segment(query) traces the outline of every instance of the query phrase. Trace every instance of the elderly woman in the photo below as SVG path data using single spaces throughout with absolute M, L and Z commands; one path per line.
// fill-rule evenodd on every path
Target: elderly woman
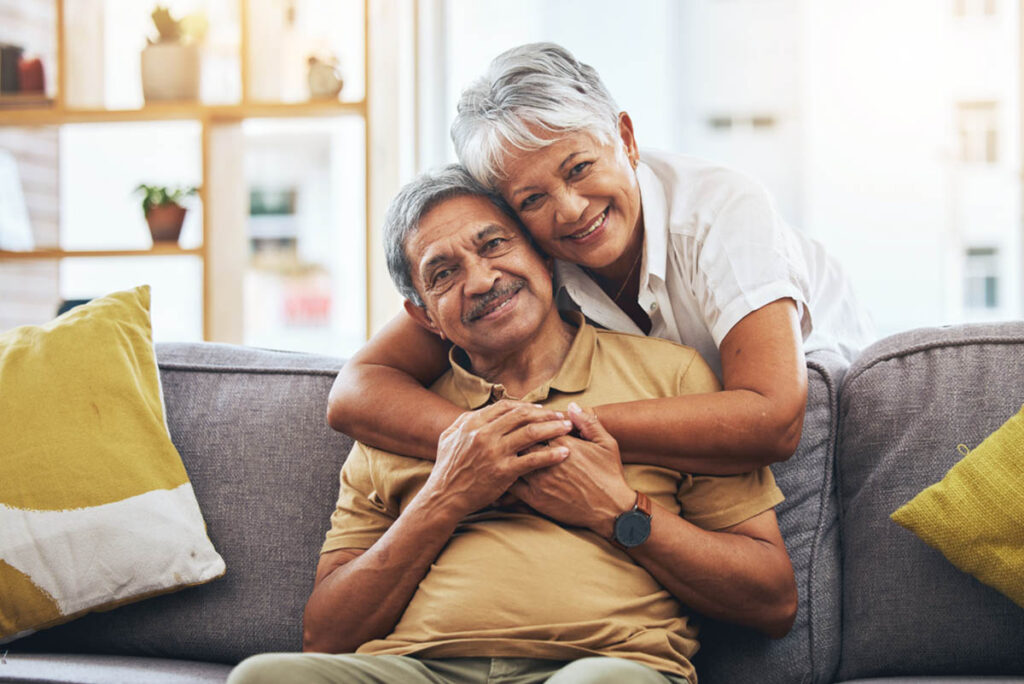
M 870 340 L 870 324 L 853 297 L 847 278 L 818 244 L 786 226 L 763 187 L 740 174 L 693 158 L 638 148 L 631 118 L 617 106 L 595 71 L 555 44 L 529 44 L 508 51 L 495 58 L 487 75 L 463 93 L 451 132 L 459 158 L 472 175 L 506 199 L 541 248 L 554 258 L 559 307 L 580 310 L 596 324 L 621 331 L 657 336 L 696 348 L 721 378 L 723 392 L 594 407 L 599 419 L 619 443 L 625 460 L 663 465 L 686 472 L 730 474 L 789 458 L 799 443 L 806 399 L 805 351 L 831 349 L 849 357 Z M 387 450 L 432 459 L 439 435 L 461 411 L 424 388 L 447 368 L 446 345 L 402 313 L 367 344 L 341 372 L 331 394 L 328 419 L 333 427 Z M 523 407 L 524 421 L 534 421 L 549 438 L 554 417 L 541 410 Z

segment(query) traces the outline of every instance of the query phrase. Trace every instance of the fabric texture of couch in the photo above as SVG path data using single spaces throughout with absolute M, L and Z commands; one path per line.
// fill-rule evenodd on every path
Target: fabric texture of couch
M 952 566 L 943 556 L 888 518 L 890 513 L 943 475 L 960 457 L 957 444 L 977 445 L 1024 404 L 1024 322 L 922 329 L 894 335 L 871 346 L 850 366 L 838 356 L 820 352 L 808 356 L 809 395 L 803 435 L 796 455 L 772 468 L 787 498 L 777 511 L 797 577 L 800 605 L 795 626 L 783 640 L 771 641 L 743 628 L 707 621 L 696 666 L 702 684 L 946 681 L 1024 682 L 1024 609 Z M 352 441 L 325 426 L 326 398 L 342 359 L 198 342 L 157 346 L 170 433 L 182 456 L 207 523 L 209 536 L 227 564 L 227 575 L 208 584 L 85 617 L 0 647 L 0 682 L 221 682 L 236 662 L 252 653 L 300 649 L 302 608 L 310 590 L 318 552 L 337 491 L 337 475 Z

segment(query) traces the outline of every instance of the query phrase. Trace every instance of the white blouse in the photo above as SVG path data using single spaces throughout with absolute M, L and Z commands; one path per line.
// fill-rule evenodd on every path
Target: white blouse
M 694 347 L 721 378 L 720 343 L 733 326 L 748 314 L 780 298 L 791 298 L 797 302 L 806 352 L 828 348 L 850 359 L 874 339 L 873 324 L 854 296 L 848 277 L 820 244 L 790 227 L 780 216 L 770 195 L 759 183 L 735 171 L 691 157 L 643 149 L 637 171 L 645 226 L 638 301 L 651 318 L 651 335 Z M 589 320 L 606 328 L 639 334 L 644 333 L 579 266 L 558 260 L 555 270 L 559 308 L 580 310 Z

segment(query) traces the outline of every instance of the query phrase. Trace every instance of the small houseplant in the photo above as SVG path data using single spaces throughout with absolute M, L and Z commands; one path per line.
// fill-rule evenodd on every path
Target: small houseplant
M 188 100 L 198 100 L 200 77 L 200 61 L 199 44 L 206 32 L 207 25 L 204 15 L 192 14 L 176 20 L 166 7 L 157 5 L 151 16 L 158 34 L 156 40 L 147 37 L 147 44 L 141 55 L 141 69 L 143 94 L 146 101 Z
M 181 231 L 187 209 L 181 205 L 181 200 L 188 196 L 194 195 L 197 191 L 196 186 L 180 186 L 172 187 L 155 185 L 141 184 L 136 188 L 136 192 L 142 196 L 142 208 L 154 242 L 177 242 Z

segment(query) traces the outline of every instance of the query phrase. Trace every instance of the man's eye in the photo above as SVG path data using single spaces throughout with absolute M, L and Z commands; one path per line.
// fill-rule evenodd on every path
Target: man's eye
M 524 210 L 529 208 L 538 202 L 543 195 L 536 193 L 529 196 L 523 200 L 520 206 L 520 210 Z
M 490 251 L 497 248 L 507 241 L 505 238 L 496 237 L 491 239 L 484 243 L 483 248 L 484 251 Z
M 436 286 L 441 283 L 452 275 L 453 269 L 449 268 L 445 268 L 435 273 L 431 281 L 432 285 Z

